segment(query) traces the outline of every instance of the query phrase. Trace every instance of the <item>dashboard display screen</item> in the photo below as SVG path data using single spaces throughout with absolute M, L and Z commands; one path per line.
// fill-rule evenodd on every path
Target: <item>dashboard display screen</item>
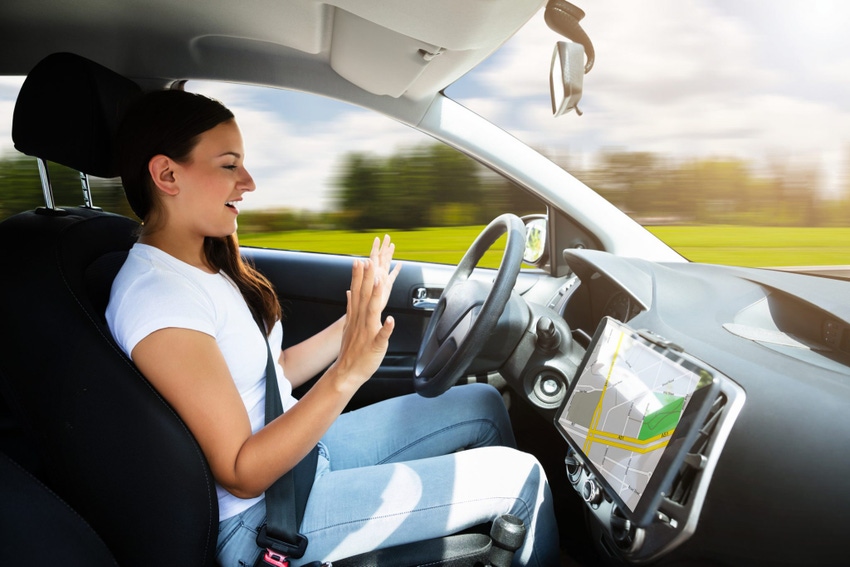
M 695 359 L 659 339 L 636 331 L 607 316 L 601 322 L 556 416 L 556 425 L 606 492 L 630 520 L 642 526 L 650 522 L 664 491 L 668 489 L 688 450 L 697 438 L 699 428 L 716 396 L 718 387 L 711 370 Z

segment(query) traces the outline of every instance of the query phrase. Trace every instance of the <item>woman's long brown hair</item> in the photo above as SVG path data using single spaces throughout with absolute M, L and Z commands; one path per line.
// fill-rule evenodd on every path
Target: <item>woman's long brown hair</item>
M 221 238 L 206 237 L 204 243 L 204 252 L 207 260 L 211 266 L 224 272 L 232 279 L 245 299 L 254 317 L 265 324 L 266 334 L 270 333 L 272 327 L 277 320 L 281 318 L 281 310 L 278 298 L 271 282 L 251 265 L 243 260 L 241 255 L 236 234 Z

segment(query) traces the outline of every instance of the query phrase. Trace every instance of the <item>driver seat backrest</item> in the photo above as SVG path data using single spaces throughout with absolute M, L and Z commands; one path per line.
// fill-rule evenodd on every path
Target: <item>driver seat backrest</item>
M 120 565 L 213 565 L 219 516 L 214 481 L 198 444 L 185 425 L 115 344 L 103 318 L 111 282 L 135 240 L 138 223 L 125 217 L 82 207 L 67 210 L 41 209 L 18 214 L 0 223 L 0 262 L 5 267 L 0 282 L 0 318 L 6 331 L 0 346 L 0 412 L 0 449 L 28 470 L 81 516 L 100 538 Z M 35 66 L 22 87 L 14 114 L 13 137 L 19 151 L 102 177 L 116 176 L 112 148 L 116 127 L 127 104 L 142 91 L 136 84 L 91 61 L 69 54 L 54 54 Z M 39 534 L 46 553 L 51 553 L 50 518 L 39 518 L 46 523 Z

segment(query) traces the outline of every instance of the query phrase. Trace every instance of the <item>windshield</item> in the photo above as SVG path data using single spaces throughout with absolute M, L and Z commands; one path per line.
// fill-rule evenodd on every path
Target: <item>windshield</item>
M 850 40 L 842 26 L 850 17 L 850 3 L 826 0 L 807 2 L 784 0 L 765 2 L 654 0 L 650 2 L 574 1 L 587 15 L 580 23 L 594 43 L 596 56 L 594 67 L 584 78 L 584 93 L 579 106 L 583 113 L 553 118 L 546 83 L 551 52 L 557 37 L 540 18 L 534 18 L 493 57 L 447 90 L 447 94 L 539 150 L 633 217 L 687 258 L 698 261 L 754 266 L 801 266 L 850 263 Z

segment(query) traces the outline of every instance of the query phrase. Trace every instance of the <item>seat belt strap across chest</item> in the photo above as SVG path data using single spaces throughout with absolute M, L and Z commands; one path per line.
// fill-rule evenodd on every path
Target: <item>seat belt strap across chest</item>
M 265 492 L 266 522 L 257 535 L 257 545 L 267 551 L 261 553 L 255 566 L 266 565 L 284 567 L 288 565 L 287 557 L 299 558 L 304 555 L 308 541 L 306 537 L 298 532 L 315 475 L 318 456 L 318 446 L 315 446 L 296 466 L 273 483 Z M 266 426 L 284 412 L 274 362 L 265 332 L 262 332 L 268 355 L 266 370 L 265 420 Z

